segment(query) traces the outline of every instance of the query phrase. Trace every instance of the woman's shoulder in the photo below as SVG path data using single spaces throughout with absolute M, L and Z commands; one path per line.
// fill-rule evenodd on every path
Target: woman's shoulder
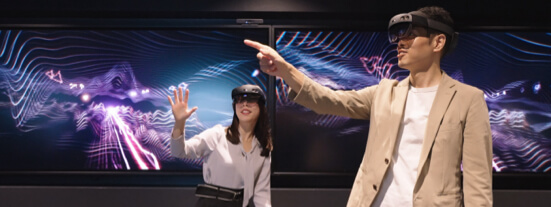
M 216 124 L 216 125 L 208 129 L 207 130 L 211 133 L 215 134 L 219 136 L 224 135 L 225 137 L 226 132 L 226 128 L 228 127 L 225 127 L 220 124 Z
M 223 126 L 220 124 L 217 124 L 211 128 L 214 129 L 222 131 L 226 131 L 224 130 L 228 127 Z
M 226 132 L 226 127 L 223 126 L 219 124 L 216 125 L 206 129 L 202 132 L 200 136 L 205 137 L 210 137 L 210 139 L 217 140 L 217 142 L 223 138 L 225 138 Z

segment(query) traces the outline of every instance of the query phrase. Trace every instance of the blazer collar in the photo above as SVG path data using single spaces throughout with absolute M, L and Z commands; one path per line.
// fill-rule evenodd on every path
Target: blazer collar
M 438 90 L 439 90 L 444 87 L 447 88 L 452 88 L 456 83 L 454 79 L 453 79 L 449 76 L 445 72 L 441 70 L 442 76 L 441 80 L 439 84 Z M 409 87 L 410 83 L 410 75 L 402 80 L 397 84 L 397 87 Z

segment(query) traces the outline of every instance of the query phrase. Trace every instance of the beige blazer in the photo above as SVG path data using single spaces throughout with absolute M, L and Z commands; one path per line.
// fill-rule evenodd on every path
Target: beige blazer
M 492 206 L 492 139 L 488 111 L 483 92 L 476 88 L 457 81 L 451 78 L 443 72 L 443 76 L 430 112 L 418 167 L 418 174 L 415 186 L 413 190 L 413 206 L 419 207 L 440 206 Z M 409 77 L 401 81 L 383 79 L 378 85 L 367 87 L 361 90 L 341 91 L 335 91 L 322 86 L 307 78 L 298 93 L 291 91 L 290 98 L 296 102 L 321 114 L 330 114 L 349 117 L 357 119 L 370 119 L 370 126 L 367 144 L 363 160 L 358 170 L 348 202 L 347 207 L 367 207 L 371 205 L 379 191 L 386 172 L 389 167 L 403 115 L 409 86 Z

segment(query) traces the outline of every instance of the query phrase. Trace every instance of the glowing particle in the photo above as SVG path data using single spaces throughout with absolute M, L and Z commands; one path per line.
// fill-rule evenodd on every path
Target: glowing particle
M 90 100 L 90 95 L 86 93 L 85 93 L 80 96 L 81 100 L 81 101 L 85 102 L 89 102 Z
M 541 85 L 540 82 L 538 82 L 533 85 L 533 90 L 534 94 L 538 94 L 540 89 L 541 89 Z
M 259 73 L 260 73 L 258 69 L 256 70 L 254 70 L 251 75 L 251 77 L 255 77 L 259 75 Z
M 131 97 L 134 97 L 138 95 L 137 92 L 132 90 L 133 91 L 130 91 L 128 95 Z

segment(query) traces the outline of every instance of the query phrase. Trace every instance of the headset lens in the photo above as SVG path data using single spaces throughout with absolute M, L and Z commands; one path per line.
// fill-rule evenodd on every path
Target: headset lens
M 241 103 L 245 102 L 250 103 L 258 103 L 259 99 L 260 99 L 260 95 L 254 94 L 242 94 L 234 97 L 233 100 L 236 103 Z
M 395 25 L 394 25 L 390 28 L 389 29 L 388 36 L 389 34 L 389 41 L 392 43 L 397 43 L 401 38 L 405 38 L 411 36 L 412 34 L 412 24 L 408 23 L 400 23 Z

